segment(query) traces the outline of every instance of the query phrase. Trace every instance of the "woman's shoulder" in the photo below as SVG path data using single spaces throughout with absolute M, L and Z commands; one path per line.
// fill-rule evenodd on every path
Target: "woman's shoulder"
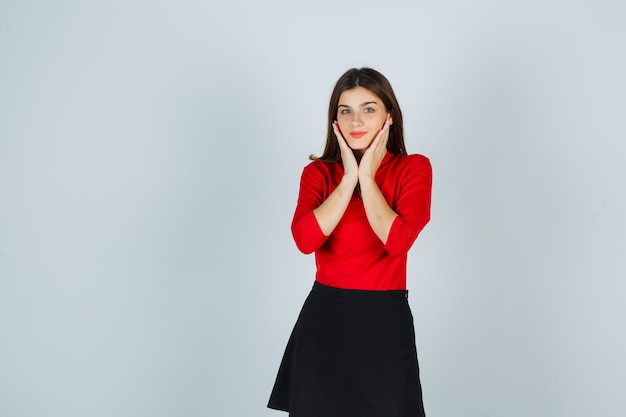
M 338 169 L 342 169 L 341 163 L 336 162 L 329 162 L 318 159 L 314 159 L 304 166 L 303 171 L 303 175 L 310 176 L 322 176 L 326 177 L 335 173 Z
M 430 159 L 424 155 L 420 154 L 399 154 L 394 156 L 394 160 L 399 167 L 411 169 L 431 169 Z
M 307 170 L 330 171 L 334 170 L 338 168 L 342 167 L 341 161 L 331 162 L 316 158 L 311 160 L 305 165 L 304 169 Z

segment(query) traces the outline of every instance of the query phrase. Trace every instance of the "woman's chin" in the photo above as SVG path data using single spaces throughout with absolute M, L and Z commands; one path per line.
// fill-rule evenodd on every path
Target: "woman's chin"
M 367 143 L 368 142 L 355 142 L 357 143 L 353 143 L 349 144 L 349 147 L 354 151 L 359 151 L 363 152 L 367 150 L 371 144 L 371 142 Z

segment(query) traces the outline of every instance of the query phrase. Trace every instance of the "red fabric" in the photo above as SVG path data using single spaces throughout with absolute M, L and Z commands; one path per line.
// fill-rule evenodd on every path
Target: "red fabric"
M 386 243 L 381 242 L 369 225 L 362 200 L 354 195 L 340 222 L 330 236 L 324 235 L 312 211 L 321 205 L 342 179 L 343 169 L 341 163 L 312 162 L 305 167 L 302 174 L 298 201 L 291 227 L 297 247 L 304 253 L 315 253 L 317 270 L 316 280 L 322 284 L 345 289 L 388 290 L 406 289 L 406 269 L 407 253 L 420 232 L 430 219 L 432 171 L 429 159 L 421 155 L 398 155 L 387 153 L 376 174 L 375 180 L 387 202 L 398 215 L 393 223 Z

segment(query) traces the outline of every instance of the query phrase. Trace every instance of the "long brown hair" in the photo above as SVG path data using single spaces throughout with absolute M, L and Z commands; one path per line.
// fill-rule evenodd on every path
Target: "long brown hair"
M 338 106 L 340 95 L 345 91 L 358 87 L 362 87 L 368 90 L 380 98 L 384 105 L 386 111 L 390 113 L 393 119 L 393 123 L 390 127 L 387 148 L 390 153 L 399 154 L 407 154 L 404 142 L 402 113 L 392 88 L 389 82 L 385 76 L 372 68 L 364 67 L 362 68 L 353 68 L 345 72 L 338 80 L 331 95 L 328 112 L 327 137 L 324 151 L 320 157 L 310 156 L 311 160 L 321 160 L 327 162 L 336 162 L 340 160 L 340 149 L 332 126 L 337 117 Z

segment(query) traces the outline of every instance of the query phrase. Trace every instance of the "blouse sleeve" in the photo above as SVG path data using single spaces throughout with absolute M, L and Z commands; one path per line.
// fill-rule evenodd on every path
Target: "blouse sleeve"
M 400 256 L 406 254 L 421 231 L 430 219 L 431 194 L 432 182 L 432 168 L 429 159 L 420 155 L 410 156 L 410 164 L 403 177 L 399 179 L 401 183 L 399 197 L 393 209 L 398 215 L 392 224 L 385 246 L 386 251 L 393 256 Z
M 296 245 L 300 251 L 306 254 L 310 254 L 320 247 L 326 240 L 328 236 L 324 235 L 314 214 L 313 210 L 320 206 L 324 201 L 328 194 L 327 185 L 322 172 L 312 163 L 305 167 L 301 176 L 299 196 L 291 227 L 292 232 Z

